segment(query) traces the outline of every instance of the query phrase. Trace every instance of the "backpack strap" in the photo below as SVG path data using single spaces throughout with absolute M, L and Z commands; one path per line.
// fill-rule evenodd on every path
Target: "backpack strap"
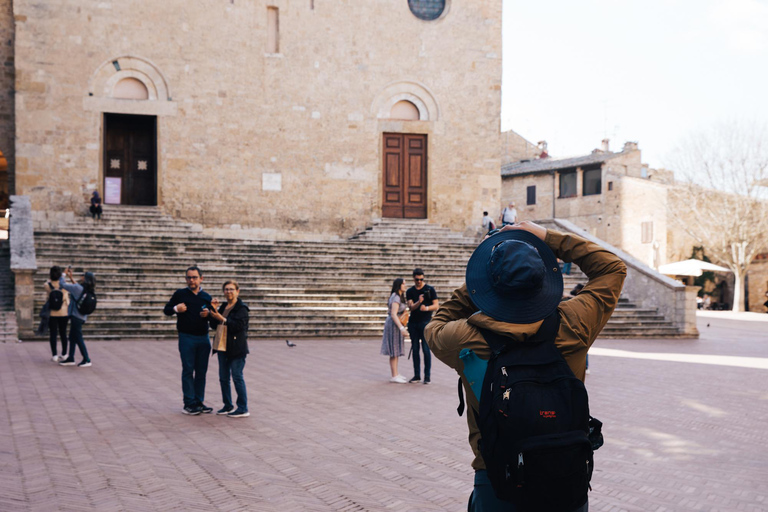
M 546 341 L 554 341 L 559 330 L 560 320 L 559 312 L 557 309 L 544 319 L 538 331 L 531 336 L 524 339 L 524 343 L 538 343 Z M 479 328 L 478 329 L 488 344 L 492 351 L 492 357 L 497 356 L 509 349 L 510 339 L 507 337 L 490 330 Z

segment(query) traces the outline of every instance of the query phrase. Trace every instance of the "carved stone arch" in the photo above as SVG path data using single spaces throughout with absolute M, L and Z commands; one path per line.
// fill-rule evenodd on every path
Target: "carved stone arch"
M 88 86 L 89 96 L 105 98 L 111 98 L 115 85 L 121 80 L 128 78 L 133 78 L 142 82 L 146 87 L 149 94 L 149 101 L 171 101 L 171 92 L 167 81 L 157 66 L 147 59 L 134 56 L 123 56 L 116 58 L 110 59 L 101 64 L 90 80 Z
M 434 96 L 425 85 L 414 81 L 400 81 L 391 83 L 378 93 L 373 102 L 371 109 L 374 116 L 379 119 L 386 119 L 390 118 L 390 114 L 393 106 L 400 101 L 408 101 L 415 105 L 419 112 L 419 121 L 437 121 L 440 117 L 440 111 L 439 106 Z

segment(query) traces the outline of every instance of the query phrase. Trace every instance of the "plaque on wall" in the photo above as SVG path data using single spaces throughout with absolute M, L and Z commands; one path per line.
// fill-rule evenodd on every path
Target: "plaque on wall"
M 105 177 L 105 185 L 104 200 L 105 204 L 121 204 L 121 178 L 117 177 Z

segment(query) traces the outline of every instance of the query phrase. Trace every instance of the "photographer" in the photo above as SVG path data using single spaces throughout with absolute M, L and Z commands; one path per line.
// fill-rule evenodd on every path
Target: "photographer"
M 63 276 L 59 280 L 60 287 L 67 291 L 71 297 L 68 309 L 68 314 L 70 323 L 69 342 L 69 354 L 67 358 L 58 363 L 63 366 L 71 366 L 75 365 L 75 346 L 78 347 L 83 358 L 81 362 L 76 365 L 81 368 L 92 366 L 84 340 L 82 332 L 82 327 L 86 323 L 88 316 L 81 313 L 76 305 L 85 292 L 95 293 L 95 274 L 86 271 L 80 281 L 76 283 L 73 276 L 71 267 L 67 267 L 65 274 L 71 283 L 67 284 Z

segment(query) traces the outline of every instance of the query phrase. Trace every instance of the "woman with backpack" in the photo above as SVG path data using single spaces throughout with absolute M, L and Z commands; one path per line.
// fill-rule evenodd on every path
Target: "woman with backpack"
M 49 307 L 49 317 L 48 321 L 50 346 L 52 354 L 52 361 L 57 362 L 66 358 L 68 345 L 67 338 L 68 311 L 70 300 L 69 293 L 61 287 L 59 281 L 62 275 L 61 267 L 57 266 L 52 266 L 49 272 L 49 280 L 44 285 L 47 296 L 47 303 Z M 60 335 L 62 347 L 61 356 L 57 355 L 57 335 Z
M 85 302 L 92 302 L 95 306 L 95 277 L 93 273 L 89 272 L 85 272 L 83 277 L 78 284 L 73 279 L 71 267 L 66 268 L 66 275 L 72 284 L 67 284 L 63 276 L 59 282 L 61 287 L 71 294 L 71 298 L 68 311 L 71 325 L 69 336 L 69 353 L 68 358 L 58 363 L 63 366 L 75 366 L 75 346 L 77 345 L 83 358 L 81 362 L 76 365 L 79 367 L 88 367 L 92 366 L 82 334 L 82 326 L 87 321 L 88 313 L 84 314 L 81 310 L 92 310 L 92 306 L 83 306 Z M 94 300 L 85 300 L 91 298 L 92 296 Z

